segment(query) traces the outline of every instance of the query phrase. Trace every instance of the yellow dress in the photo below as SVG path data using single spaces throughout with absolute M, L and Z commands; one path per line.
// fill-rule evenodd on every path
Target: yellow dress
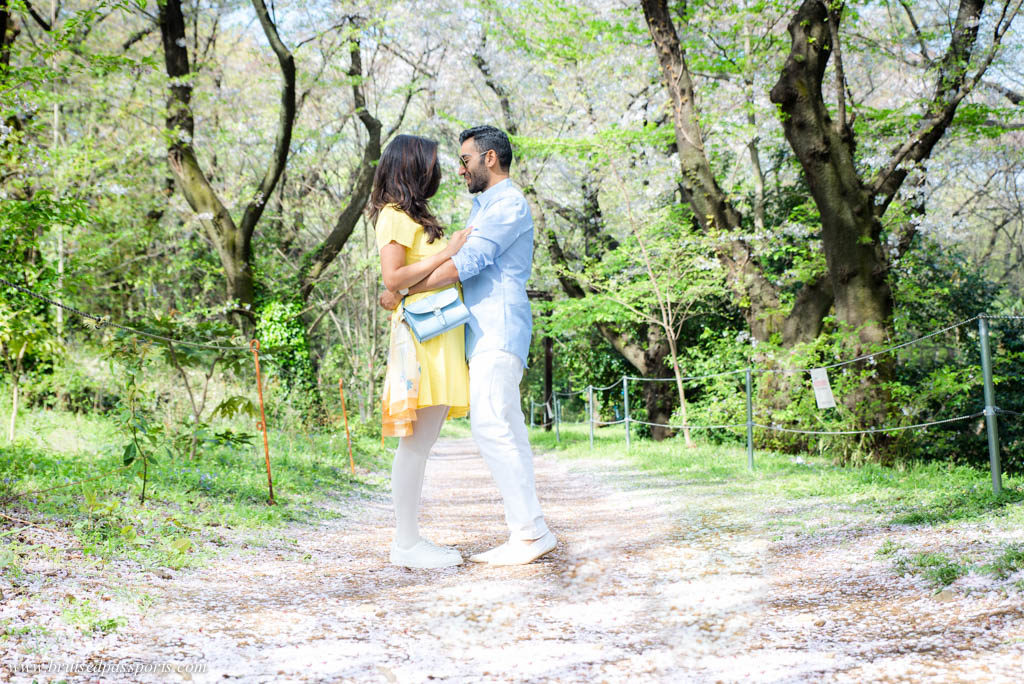
M 448 419 L 467 416 L 469 407 L 469 378 L 465 350 L 464 326 L 459 326 L 422 343 L 413 339 L 420 368 L 418 408 L 440 405 L 449 405 Z M 447 244 L 447 238 L 441 237 L 429 244 L 423 227 L 394 205 L 387 205 L 379 213 L 375 228 L 378 251 L 393 240 L 406 248 L 405 265 L 416 263 L 443 250 Z M 409 295 L 405 300 L 410 304 L 440 290 Z M 399 315 L 400 307 L 393 315 L 393 319 Z

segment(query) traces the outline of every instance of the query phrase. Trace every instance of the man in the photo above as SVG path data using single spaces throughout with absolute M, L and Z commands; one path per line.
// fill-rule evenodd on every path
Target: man
M 532 215 L 523 194 L 508 179 L 513 152 L 507 134 L 491 126 L 480 126 L 463 131 L 460 138 L 459 172 L 471 193 L 476 195 L 467 225 L 474 229 L 462 249 L 419 283 L 408 290 L 412 293 L 433 290 L 461 280 L 464 300 L 471 316 L 466 326 L 466 346 L 470 378 L 470 417 L 472 434 L 502 494 L 510 538 L 505 544 L 470 557 L 469 561 L 501 565 L 517 565 L 531 562 L 555 548 L 556 539 L 545 523 L 535 489 L 532 453 L 521 405 L 519 386 L 526 363 L 532 329 L 532 317 L 525 286 L 532 269 L 533 239 Z M 401 299 L 398 293 L 384 292 L 380 305 L 393 310 Z

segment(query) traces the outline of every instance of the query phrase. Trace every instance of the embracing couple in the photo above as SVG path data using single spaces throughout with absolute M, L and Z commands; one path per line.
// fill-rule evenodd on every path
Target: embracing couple
M 392 468 L 392 489 L 397 525 L 389 557 L 392 564 L 420 569 L 456 566 L 464 561 L 458 549 L 437 545 L 419 536 L 417 517 L 426 461 L 445 419 L 470 415 L 472 435 L 501 492 L 510 536 L 505 544 L 469 557 L 470 561 L 502 566 L 530 563 L 555 548 L 556 540 L 546 525 L 535 490 L 532 454 L 520 401 L 519 385 L 526 363 L 533 323 L 525 285 L 532 269 L 533 227 L 530 209 L 522 193 L 508 179 L 513 152 L 507 134 L 492 126 L 480 126 L 461 132 L 458 171 L 475 197 L 466 228 L 445 239 L 442 227 L 431 212 L 427 201 L 438 191 L 441 177 L 437 142 L 417 136 L 399 135 L 383 151 L 375 176 L 370 206 L 385 288 L 379 303 L 393 313 L 392 339 L 383 406 L 383 435 L 400 437 Z M 421 342 L 411 339 L 405 366 L 418 367 L 418 385 L 407 378 L 395 341 L 403 334 L 402 307 L 449 287 L 459 289 L 470 316 L 466 324 Z

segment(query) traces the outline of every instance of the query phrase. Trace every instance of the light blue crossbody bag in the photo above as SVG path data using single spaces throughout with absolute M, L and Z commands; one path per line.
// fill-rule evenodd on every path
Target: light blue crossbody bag
M 441 291 L 407 305 L 403 297 L 403 315 L 417 341 L 421 343 L 464 324 L 470 319 L 469 311 L 461 299 L 457 288 L 453 287 Z

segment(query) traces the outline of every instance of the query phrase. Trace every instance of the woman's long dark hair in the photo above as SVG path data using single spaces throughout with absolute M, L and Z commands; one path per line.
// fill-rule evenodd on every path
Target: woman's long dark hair
M 375 173 L 373 190 L 370 197 L 369 218 L 375 225 L 380 212 L 387 204 L 395 204 L 411 218 L 423 227 L 428 237 L 427 242 L 431 243 L 443 235 L 443 227 L 429 210 L 428 201 L 438 190 L 441 178 L 437 143 L 424 137 L 403 134 L 395 137 L 384 150 Z

